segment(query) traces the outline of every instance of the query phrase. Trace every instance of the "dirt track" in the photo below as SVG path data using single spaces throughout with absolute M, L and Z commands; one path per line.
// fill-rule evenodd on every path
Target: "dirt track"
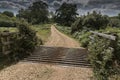
M 0 80 L 90 80 L 90 78 L 92 75 L 92 70 L 89 68 L 78 67 L 64 66 L 59 65 L 45 64 L 38 63 L 26 62 L 20 62 L 16 64 L 9 67 L 5 69 L 0 72 Z M 79 47 L 78 43 L 72 39 L 61 33 L 57 30 L 56 29 L 53 25 L 51 28 L 52 33 L 50 38 L 48 42 L 44 45 L 46 46 L 57 47 L 67 47 L 71 48 L 71 49 L 74 48 Z M 41 52 L 44 53 L 44 51 L 47 52 L 51 52 L 47 50 L 49 49 L 44 48 L 46 49 L 44 49 L 39 51 L 39 48 L 37 52 L 37 53 Z M 70 52 L 71 50 L 69 49 L 69 50 Z M 65 51 L 60 51 L 63 52 Z
M 52 46 L 56 47 L 54 46 L 59 47 L 66 47 L 71 48 L 80 47 L 79 43 L 74 40 L 71 38 L 70 38 L 57 30 L 52 24 L 51 29 L 51 38 L 50 36 L 49 41 L 44 45 L 48 46 Z

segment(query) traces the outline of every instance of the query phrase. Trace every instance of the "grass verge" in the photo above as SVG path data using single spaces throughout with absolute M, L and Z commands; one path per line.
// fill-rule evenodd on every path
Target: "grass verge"
M 81 45 L 78 39 L 74 38 L 73 34 L 72 36 L 71 33 L 71 27 L 61 26 L 56 25 L 58 26 L 56 26 L 57 30 L 58 30 L 62 33 L 77 41 L 78 42 L 79 42 L 80 47 Z
M 43 43 L 44 43 L 48 40 L 48 36 L 49 38 L 51 31 L 51 27 L 50 29 L 51 24 L 43 24 L 41 25 L 32 25 L 32 27 L 36 32 L 37 30 L 37 33 L 38 39 L 42 39 Z M 11 61 L 10 62 L 8 57 L 0 57 L 0 70 L 1 70 L 7 67 L 12 65 L 13 63 L 14 65 L 13 61 L 11 64 Z M 9 30 L 11 32 L 16 32 L 17 30 L 17 28 L 10 27 L 8 28 L 4 27 L 0 27 L 0 31 L 3 32 L 1 31 Z
M 49 35 L 50 37 L 51 31 L 51 24 L 43 24 L 41 25 L 33 25 L 32 27 L 36 32 L 37 30 L 37 35 L 40 40 L 41 38 L 44 44 L 48 39 Z

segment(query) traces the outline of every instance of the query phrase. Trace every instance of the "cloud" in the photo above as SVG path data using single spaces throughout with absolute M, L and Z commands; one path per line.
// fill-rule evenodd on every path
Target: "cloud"
M 99 10 L 103 13 L 105 14 L 109 14 L 109 15 L 113 14 L 117 15 L 116 14 L 120 13 L 120 7 L 119 3 L 120 5 L 120 0 L 44 0 L 42 1 L 46 1 L 50 7 L 49 6 L 49 10 L 55 11 L 53 10 L 57 9 L 63 2 L 72 3 L 74 3 L 78 5 L 78 11 L 80 14 L 84 14 L 88 12 L 88 11 Z M 32 4 L 32 2 L 36 1 L 38 0 L 0 0 L 0 8 L 3 8 L 10 9 L 8 8 L 15 9 L 25 8 Z
M 0 1 L 0 8 L 9 8 L 14 9 L 25 8 L 24 6 L 18 4 L 12 3 L 14 2 L 4 1 Z

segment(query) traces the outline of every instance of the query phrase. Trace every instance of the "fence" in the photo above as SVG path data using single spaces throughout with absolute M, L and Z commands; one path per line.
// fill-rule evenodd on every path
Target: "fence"
M 92 31 L 90 31 L 93 35 L 91 37 L 90 35 L 90 39 L 93 41 L 95 40 L 95 36 L 94 38 L 95 35 L 101 38 L 104 38 L 110 40 L 110 44 L 109 48 L 111 48 L 114 52 L 116 50 L 117 53 L 118 50 L 115 49 L 119 46 L 117 46 L 118 42 L 117 44 L 118 40 L 118 36 L 116 34 L 110 35 L 96 32 Z M 115 65 L 117 65 L 118 67 L 119 62 L 116 62 L 115 60 Z
M 104 38 L 106 38 L 114 41 L 117 40 L 117 36 L 109 35 L 105 34 L 92 31 L 90 31 L 92 34 L 103 37 Z
M 11 49 L 10 51 L 11 47 L 11 44 L 14 43 L 11 39 L 11 38 L 14 34 L 18 34 L 15 32 L 4 31 L 0 33 L 0 52 L 1 54 L 0 55 L 6 55 L 12 52 L 11 51 Z
M 110 33 L 106 34 L 100 33 L 99 32 L 89 31 L 92 33 L 90 37 L 91 40 L 89 46 L 89 53 L 90 51 L 89 57 L 91 64 L 92 64 L 95 76 L 96 79 L 94 80 L 98 79 L 96 80 L 100 79 L 98 80 L 119 80 L 120 64 L 119 59 L 120 61 L 120 57 L 119 52 L 120 54 L 119 50 L 120 51 L 119 41 L 119 37 L 117 33 L 116 34 L 112 33 L 108 34 Z
M 93 31 L 89 31 L 94 35 L 90 36 L 91 41 L 92 40 L 96 40 L 94 38 L 95 35 L 99 37 L 104 38 L 110 40 L 111 40 L 111 45 L 112 47 L 110 48 L 115 48 L 115 47 L 117 43 L 117 37 L 118 39 L 117 35 L 113 34 L 114 35 L 111 35 L 100 33 Z

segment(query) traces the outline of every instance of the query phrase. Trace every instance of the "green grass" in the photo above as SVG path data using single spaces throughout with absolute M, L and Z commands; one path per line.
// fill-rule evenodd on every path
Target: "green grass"
M 11 32 L 16 32 L 17 30 L 17 28 L 10 27 L 8 28 L 4 27 L 0 27 L 0 31 L 2 32 L 3 31 L 9 30 Z
M 35 25 L 31 26 L 33 30 L 37 31 L 37 35 L 40 40 L 41 38 L 44 44 L 48 39 L 50 37 L 51 31 L 51 24 L 45 24 L 41 25 Z M 2 69 L 7 67 L 11 65 L 12 65 L 10 61 L 9 62 L 8 58 L 5 57 L 5 58 L 0 57 L 0 70 L 2 70 Z M 0 27 L 0 32 L 7 30 L 9 30 L 11 32 L 16 32 L 17 30 L 17 28 L 8 27 L 10 28 L 2 27 Z M 13 62 L 13 64 L 14 64 L 14 63 Z
M 44 44 L 48 39 L 50 37 L 51 31 L 51 24 L 45 24 L 41 25 L 33 25 L 32 27 L 36 32 L 37 30 L 37 35 L 40 40 L 41 38 Z
M 62 26 L 57 25 L 56 28 L 61 32 L 72 38 L 73 38 L 71 34 L 70 35 L 71 31 L 71 28 L 70 27 Z
M 36 31 L 37 31 L 37 35 L 40 40 L 41 38 L 44 44 L 48 39 L 48 37 L 49 37 L 51 33 L 50 28 L 51 30 L 50 26 L 51 28 L 51 24 L 42 24 L 40 25 L 34 25 L 30 26 Z M 17 28 L 11 27 L 8 28 L 4 27 L 0 27 L 0 31 L 3 32 L 1 31 L 9 30 L 11 32 L 16 32 L 17 30 Z
M 80 43 L 78 39 L 74 38 L 73 34 L 72 36 L 71 33 L 71 27 L 61 26 L 57 25 L 56 28 L 62 33 L 66 35 Z M 80 44 L 79 44 L 80 46 L 82 45 Z

